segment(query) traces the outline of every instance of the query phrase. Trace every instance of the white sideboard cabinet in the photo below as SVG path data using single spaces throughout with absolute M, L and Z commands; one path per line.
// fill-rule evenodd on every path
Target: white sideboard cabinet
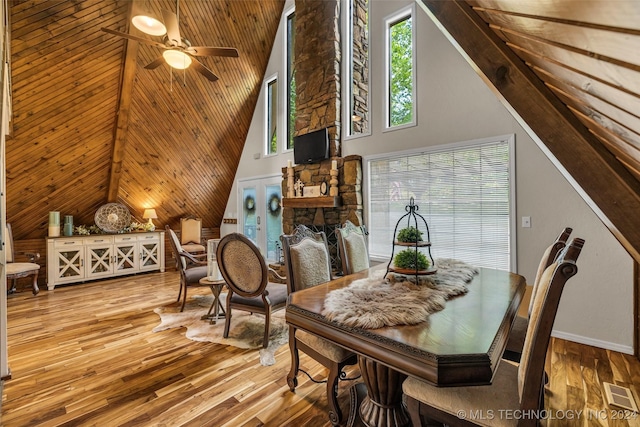
M 141 232 L 124 234 L 59 237 L 47 237 L 47 285 L 49 290 L 53 290 L 56 285 L 73 283 L 102 278 L 108 278 L 126 274 L 150 271 L 165 271 L 164 231 L 157 232 Z

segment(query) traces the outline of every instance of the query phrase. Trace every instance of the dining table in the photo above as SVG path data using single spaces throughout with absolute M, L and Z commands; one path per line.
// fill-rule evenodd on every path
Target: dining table
M 426 320 L 418 324 L 386 326 L 374 330 L 350 326 L 329 320 L 323 313 L 325 299 L 330 292 L 346 287 L 358 280 L 380 275 L 379 270 L 385 268 L 386 264 L 379 264 L 361 272 L 338 278 L 326 283 L 289 294 L 285 317 L 290 326 L 317 335 L 357 354 L 362 381 L 351 388 L 350 395 L 351 406 L 347 425 L 386 426 L 407 426 L 412 425 L 402 401 L 402 382 L 409 376 L 414 376 L 436 386 L 446 387 L 490 384 L 506 345 L 508 335 L 525 291 L 526 283 L 523 276 L 508 271 L 478 267 L 478 272 L 468 284 L 468 293 L 448 299 L 443 309 L 429 315 Z

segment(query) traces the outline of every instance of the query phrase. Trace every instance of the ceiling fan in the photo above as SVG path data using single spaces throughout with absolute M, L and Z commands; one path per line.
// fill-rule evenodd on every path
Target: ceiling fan
M 141 37 L 106 28 L 100 28 L 105 32 L 136 41 L 164 49 L 163 54 L 143 68 L 148 69 L 154 69 L 165 62 L 173 68 L 180 69 L 185 69 L 192 66 L 210 81 L 215 81 L 219 78 L 212 71 L 199 61 L 196 57 L 203 56 L 215 56 L 238 57 L 238 52 L 236 48 L 226 47 L 192 46 L 188 40 L 181 37 L 179 30 L 178 15 L 168 10 L 162 9 L 162 14 L 167 33 L 163 35 L 163 43 L 158 42 Z

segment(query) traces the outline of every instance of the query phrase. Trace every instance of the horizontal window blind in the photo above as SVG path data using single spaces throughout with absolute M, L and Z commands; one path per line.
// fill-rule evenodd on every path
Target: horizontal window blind
M 373 159 L 368 161 L 370 252 L 372 256 L 387 258 L 391 255 L 391 244 L 396 223 L 405 212 L 405 207 L 412 196 L 419 208 L 417 212 L 428 221 L 433 258 L 455 258 L 476 266 L 510 270 L 511 250 L 510 244 L 511 226 L 511 201 L 510 145 L 507 140 L 462 146 L 435 151 Z

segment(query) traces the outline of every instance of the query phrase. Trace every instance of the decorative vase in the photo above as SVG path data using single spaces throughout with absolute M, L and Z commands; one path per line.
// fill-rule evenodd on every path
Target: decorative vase
M 65 236 L 72 236 L 73 234 L 73 216 L 69 215 L 65 215 L 63 230 L 64 237 Z
M 207 242 L 207 280 L 212 281 L 221 280 L 221 277 L 217 263 L 216 253 L 218 244 L 221 239 L 208 239 Z
M 56 237 L 60 236 L 60 212 L 56 211 L 52 211 L 50 212 L 49 213 L 49 224 L 48 233 L 49 237 Z

